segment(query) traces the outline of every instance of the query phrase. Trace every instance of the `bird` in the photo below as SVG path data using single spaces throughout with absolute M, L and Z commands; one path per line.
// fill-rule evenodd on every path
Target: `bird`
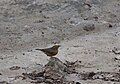
M 56 55 L 57 55 L 58 51 L 58 48 L 62 45 L 55 45 L 49 48 L 41 49 L 34 49 L 37 50 L 44 52 L 43 53 L 50 57 L 52 57 Z

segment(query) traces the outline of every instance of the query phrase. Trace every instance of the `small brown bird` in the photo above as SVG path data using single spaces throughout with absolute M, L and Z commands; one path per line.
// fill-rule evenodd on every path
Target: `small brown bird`
M 34 50 L 39 50 L 43 52 L 48 56 L 51 57 L 55 56 L 58 52 L 58 47 L 59 49 L 60 45 L 54 45 L 53 47 L 42 49 L 36 49 Z

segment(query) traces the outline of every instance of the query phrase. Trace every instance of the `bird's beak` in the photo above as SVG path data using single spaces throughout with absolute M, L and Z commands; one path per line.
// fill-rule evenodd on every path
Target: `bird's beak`
M 58 45 L 58 47 L 61 47 L 61 45 Z

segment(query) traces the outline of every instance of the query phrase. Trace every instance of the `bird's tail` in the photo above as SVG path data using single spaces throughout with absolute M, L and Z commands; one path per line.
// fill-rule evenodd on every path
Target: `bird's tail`
M 45 50 L 43 49 L 34 49 L 37 50 L 45 52 Z
M 36 50 L 40 50 L 41 51 L 43 49 L 34 49 Z

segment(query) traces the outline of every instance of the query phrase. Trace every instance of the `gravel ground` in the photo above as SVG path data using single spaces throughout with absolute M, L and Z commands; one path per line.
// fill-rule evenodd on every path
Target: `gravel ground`
M 49 47 L 56 44 L 61 44 L 58 55 L 56 57 L 60 59 L 63 62 L 68 61 L 72 62 L 78 60 L 82 62 L 79 65 L 76 70 L 79 72 L 112 72 L 116 73 L 120 72 L 120 51 L 119 53 L 120 47 L 120 19 L 120 0 L 0 0 L 0 67 L 0 84 L 6 84 L 6 82 L 13 84 L 31 84 L 29 79 L 27 80 L 22 80 L 19 76 L 16 80 L 15 77 L 23 73 L 28 72 L 33 70 L 33 65 L 39 64 L 43 66 L 48 63 L 49 59 L 44 53 L 34 50 L 37 48 L 44 48 Z M 68 79 L 74 81 L 78 81 L 82 84 L 120 84 L 119 82 L 112 81 L 98 80 L 82 80 L 78 79 L 71 75 L 71 79 L 69 76 Z M 18 66 L 16 71 L 10 69 L 14 66 Z

